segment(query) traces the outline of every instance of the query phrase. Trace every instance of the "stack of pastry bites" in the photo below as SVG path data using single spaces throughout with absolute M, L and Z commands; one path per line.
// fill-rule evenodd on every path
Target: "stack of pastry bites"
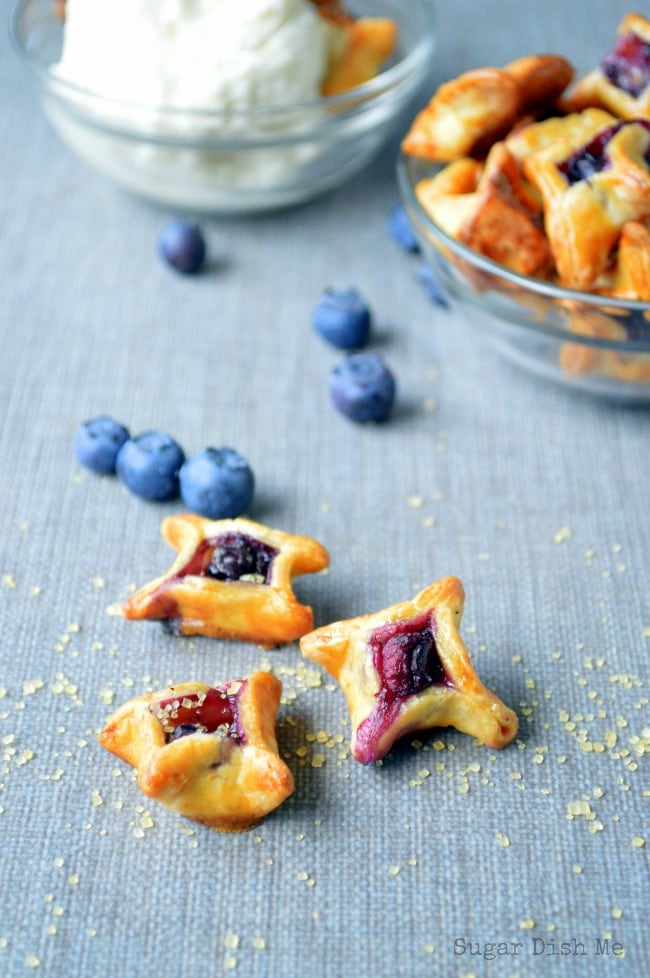
M 595 69 L 575 83 L 573 65 L 563 56 L 548 54 L 525 56 L 500 68 L 489 67 L 470 71 L 440 86 L 428 105 L 416 117 L 402 144 L 405 154 L 443 165 L 435 174 L 417 183 L 416 196 L 435 223 L 451 236 L 518 274 L 540 278 L 567 288 L 627 300 L 650 301 L 650 21 L 638 14 L 628 14 L 620 23 L 614 45 Z M 624 338 L 625 329 L 610 316 L 585 315 L 577 306 L 573 329 L 610 338 Z
M 406 154 L 448 165 L 418 186 L 418 198 L 439 226 L 466 244 L 520 273 L 554 279 L 563 286 L 625 298 L 650 300 L 650 277 L 639 272 L 648 266 L 650 231 L 650 20 L 632 13 L 621 22 L 615 47 L 617 71 L 608 67 L 615 59 L 611 51 L 602 65 L 572 87 L 574 68 L 560 55 L 534 55 L 521 58 L 503 67 L 472 70 L 442 85 L 415 121 L 402 144 Z M 635 72 L 629 61 L 636 58 L 642 65 Z

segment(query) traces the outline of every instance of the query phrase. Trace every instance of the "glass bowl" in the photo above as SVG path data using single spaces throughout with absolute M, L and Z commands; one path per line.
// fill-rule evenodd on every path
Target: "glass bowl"
M 426 262 L 450 305 L 476 332 L 479 337 L 506 357 L 530 372 L 590 394 L 630 403 L 650 404 L 650 303 L 613 299 L 600 295 L 570 290 L 541 280 L 517 274 L 450 237 L 433 221 L 417 198 L 416 188 L 419 181 L 433 176 L 442 166 L 401 154 L 397 166 L 400 195 Z
M 398 51 L 380 75 L 344 94 L 298 104 L 241 111 L 212 111 L 176 109 L 110 100 L 58 78 L 53 68 L 62 52 L 63 24 L 55 15 L 53 0 L 18 0 L 11 11 L 10 30 L 13 43 L 36 83 L 45 112 L 63 141 L 84 161 L 121 188 L 158 205 L 200 213 L 256 212 L 288 206 L 313 198 L 345 181 L 374 158 L 397 124 L 399 115 L 419 88 L 430 69 L 435 40 L 435 18 L 431 0 L 411 0 L 406 4 L 391 0 L 350 0 L 349 11 L 358 16 L 391 17 L 398 27 Z

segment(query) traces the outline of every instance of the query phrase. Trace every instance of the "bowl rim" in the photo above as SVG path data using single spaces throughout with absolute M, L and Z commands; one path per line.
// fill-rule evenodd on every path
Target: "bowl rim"
M 131 101 L 109 98 L 57 75 L 52 69 L 52 64 L 34 54 L 27 45 L 27 36 L 21 25 L 22 18 L 28 8 L 36 4 L 43 4 L 45 0 L 14 0 L 10 11 L 9 32 L 13 47 L 33 76 L 54 94 L 74 102 L 83 99 L 84 105 L 96 107 L 101 114 L 111 111 L 128 115 L 139 112 L 155 113 L 158 119 L 208 121 L 213 125 L 221 119 L 230 123 L 239 119 L 251 122 L 278 118 L 295 113 L 306 113 L 317 110 L 319 115 L 332 118 L 340 117 L 344 109 L 354 110 L 400 89 L 421 81 L 436 43 L 437 11 L 435 0 L 409 0 L 408 15 L 417 13 L 426 29 L 420 31 L 415 45 L 395 62 L 368 81 L 339 94 L 272 106 L 259 106 L 242 109 L 208 109 Z M 56 26 L 57 20 L 51 3 L 42 21 L 51 29 Z M 400 6 L 392 0 L 384 0 L 401 11 Z M 112 127 L 105 117 L 102 122 L 108 128 Z
M 628 312 L 650 312 L 650 302 L 612 297 L 602 294 L 575 290 L 518 273 L 476 251 L 449 235 L 429 216 L 418 199 L 414 189 L 416 181 L 433 175 L 441 169 L 444 164 L 437 164 L 412 157 L 400 150 L 397 161 L 398 187 L 408 211 L 438 241 L 457 256 L 478 269 L 487 273 L 523 290 L 556 300 L 578 302 L 584 305 L 603 307 L 613 311 Z M 566 335 L 578 339 L 591 339 L 568 331 Z M 630 344 L 618 342 L 617 346 L 629 350 Z M 423 171 L 416 176 L 415 169 L 421 167 Z M 554 329 L 558 334 L 564 331 Z

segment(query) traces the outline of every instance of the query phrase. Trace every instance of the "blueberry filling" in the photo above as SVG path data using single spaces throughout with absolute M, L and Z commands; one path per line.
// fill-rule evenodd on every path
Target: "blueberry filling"
M 249 535 L 236 532 L 229 532 L 215 538 L 202 541 L 189 562 L 179 573 L 179 577 L 191 575 L 205 576 L 222 581 L 238 581 L 243 580 L 266 584 L 270 582 L 273 561 L 278 550 Z
M 634 97 L 638 97 L 650 82 L 650 44 L 634 34 L 628 34 L 618 38 L 614 47 L 603 59 L 601 63 L 601 69 L 609 81 L 618 88 Z
M 241 743 L 245 736 L 239 722 L 239 712 L 238 697 L 244 685 L 243 680 L 220 687 L 210 688 L 205 692 L 166 698 L 149 705 L 149 710 L 162 723 L 167 743 L 195 733 L 213 734 L 217 732 L 237 743 Z
M 357 730 L 355 753 L 365 763 L 378 759 L 385 752 L 378 750 L 378 742 L 387 729 L 396 719 L 405 700 L 433 686 L 453 686 L 439 657 L 436 640 L 436 621 L 429 612 L 410 620 L 393 623 L 379 627 L 370 635 L 369 646 L 373 663 L 380 679 L 380 688 L 376 695 L 376 707 Z
M 175 580 L 180 580 L 187 576 L 202 576 L 226 582 L 242 582 L 268 585 L 271 581 L 273 562 L 279 550 L 249 535 L 234 531 L 215 537 L 202 540 L 187 563 L 175 575 Z M 180 636 L 183 632 L 183 618 L 179 616 L 177 603 L 167 589 L 160 592 L 158 616 L 166 633 L 173 636 Z
M 218 538 L 206 574 L 219 580 L 232 581 L 246 578 L 255 580 L 259 583 L 269 583 L 272 563 L 277 553 L 276 549 L 250 536 L 239 533 L 230 533 Z
M 583 180 L 587 180 L 602 171 L 608 169 L 612 162 L 606 151 L 607 146 L 612 138 L 623 126 L 635 124 L 650 130 L 650 122 L 646 120 L 635 120 L 630 122 L 620 121 L 602 130 L 590 141 L 557 166 L 558 168 L 567 179 L 570 185 Z M 644 157 L 646 163 L 650 168 L 650 148 Z
M 167 736 L 168 742 L 176 740 L 194 733 L 202 729 L 201 725 L 190 723 L 182 723 L 171 731 Z
M 403 699 L 416 694 L 432 685 L 446 682 L 446 674 L 438 655 L 431 616 L 427 614 L 410 621 L 387 625 L 375 630 L 370 639 L 373 662 L 381 680 L 380 698 L 387 702 L 397 699 Z

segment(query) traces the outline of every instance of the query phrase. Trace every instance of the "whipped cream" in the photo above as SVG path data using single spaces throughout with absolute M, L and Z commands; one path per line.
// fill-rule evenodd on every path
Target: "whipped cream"
M 125 189 L 157 203 L 202 212 L 249 212 L 285 206 L 311 197 L 339 182 L 344 171 L 339 150 L 319 133 L 321 85 L 345 44 L 340 26 L 322 18 L 312 0 L 67 0 L 63 47 L 59 62 L 53 68 L 52 92 L 57 95 L 57 80 L 70 86 L 46 104 L 50 119 L 69 146 L 91 165 Z M 274 112 L 251 115 L 248 110 L 271 108 Z M 363 152 L 356 152 L 353 160 L 363 160 Z
M 106 98 L 135 103 L 178 108 L 207 109 L 244 109 L 300 102 L 317 98 L 329 64 L 330 29 L 309 0 L 109 0 L 67 0 L 63 49 L 57 71 L 62 78 Z

